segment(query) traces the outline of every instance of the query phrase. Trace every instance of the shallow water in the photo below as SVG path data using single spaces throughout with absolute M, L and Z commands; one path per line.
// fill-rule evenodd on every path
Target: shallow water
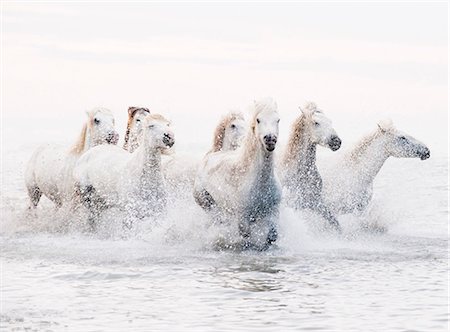
M 123 233 L 118 215 L 112 210 L 106 223 L 94 234 L 84 231 L 77 216 L 54 210 L 48 202 L 43 201 L 35 216 L 27 214 L 22 169 L 34 146 L 26 144 L 4 151 L 2 225 L 1 235 L 2 289 L 1 330 L 55 331 L 156 330 L 163 329 L 205 331 L 235 330 L 396 331 L 443 331 L 448 329 L 448 307 L 447 158 L 436 155 L 426 162 L 415 160 L 388 160 L 376 182 L 374 203 L 369 213 L 362 217 L 345 216 L 340 219 L 344 229 L 342 236 L 321 232 L 315 225 L 320 222 L 311 215 L 282 207 L 280 225 L 280 238 L 275 248 L 265 252 L 226 252 L 214 250 L 211 239 L 213 234 L 204 215 L 195 205 L 182 201 L 173 206 L 166 220 L 157 225 L 146 225 L 135 232 Z M 370 224 L 368 230 L 360 227 L 363 222 Z

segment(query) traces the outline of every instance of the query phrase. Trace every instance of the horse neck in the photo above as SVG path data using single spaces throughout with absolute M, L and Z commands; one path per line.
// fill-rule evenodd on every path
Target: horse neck
M 127 131 L 124 144 L 124 149 L 129 151 L 130 152 L 134 152 L 139 145 L 138 142 L 137 134 L 129 131 Z
M 239 166 L 242 172 L 245 173 L 253 174 L 259 179 L 263 181 L 273 176 L 274 174 L 274 163 L 273 152 L 268 152 L 262 147 L 260 142 L 253 131 L 250 131 L 245 140 L 243 146 Z
M 147 142 L 143 142 L 135 152 L 130 162 L 129 168 L 134 168 L 134 173 L 138 176 L 140 181 L 145 184 L 148 185 L 152 184 L 157 185 L 162 182 L 161 157 L 161 151 L 158 149 L 153 147 L 149 144 Z
M 123 147 L 124 149 L 129 151 L 130 147 L 130 134 L 131 129 L 130 126 L 130 122 L 128 121 L 126 130 L 124 139 L 124 143 Z
M 309 134 L 304 130 L 299 131 L 295 129 L 289 141 L 289 146 L 286 152 L 284 160 L 285 166 L 290 167 L 300 172 L 310 171 L 313 169 L 317 170 L 316 161 L 316 148 L 317 144 L 312 141 Z
M 383 136 L 377 135 L 373 137 L 373 139 L 368 142 L 366 146 L 361 149 L 358 153 L 353 155 L 350 166 L 355 168 L 362 181 L 368 183 L 372 182 L 389 156 L 389 154 L 385 148 L 386 141 L 385 141 Z

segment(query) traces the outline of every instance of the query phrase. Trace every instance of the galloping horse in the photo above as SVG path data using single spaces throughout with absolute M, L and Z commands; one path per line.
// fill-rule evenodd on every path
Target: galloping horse
M 286 191 L 286 199 L 287 203 L 295 208 L 302 209 L 311 209 L 323 217 L 335 228 L 339 227 L 338 221 L 324 203 L 322 197 L 322 179 L 316 165 L 316 149 L 317 145 L 323 146 L 335 151 L 339 149 L 341 145 L 341 141 L 332 126 L 331 122 L 317 106 L 313 103 L 308 103 L 304 109 L 300 109 L 302 113 L 295 121 L 292 128 L 287 148 L 285 152 L 280 165 L 281 171 L 281 181 Z
M 114 118 L 111 112 L 104 108 L 96 108 L 87 112 L 88 120 L 84 125 L 79 138 L 75 145 L 70 149 L 61 146 L 47 145 L 39 147 L 32 156 L 27 166 L 25 174 L 25 180 L 29 198 L 30 198 L 30 208 L 35 208 L 39 202 L 42 194 L 51 200 L 59 207 L 65 202 L 72 198 L 73 190 L 73 182 L 72 171 L 75 164 L 79 157 L 86 151 L 95 146 L 105 144 L 117 144 L 118 140 L 118 135 L 114 128 Z
M 362 139 L 353 150 L 346 154 L 338 162 L 329 164 L 334 170 L 339 168 L 339 174 L 333 171 L 332 175 L 330 169 L 323 173 L 324 183 L 324 199 L 326 204 L 334 213 L 343 214 L 354 212 L 360 212 L 364 210 L 370 202 L 373 194 L 373 181 L 387 159 L 391 156 L 399 158 L 419 158 L 423 160 L 430 158 L 430 151 L 427 146 L 414 138 L 397 130 L 390 121 L 384 121 L 379 123 L 376 131 Z
M 217 126 L 214 133 L 213 146 L 210 152 L 227 151 L 236 150 L 240 145 L 245 134 L 245 121 L 243 115 L 239 112 L 231 112 L 224 116 L 221 120 Z
M 90 222 L 94 222 L 96 217 L 106 208 L 116 206 L 123 208 L 133 216 L 144 217 L 152 213 L 159 213 L 164 211 L 166 203 L 166 197 L 165 184 L 161 168 L 161 152 L 173 146 L 175 137 L 170 129 L 170 122 L 158 114 L 148 114 L 142 122 L 142 132 L 138 148 L 132 154 L 116 146 L 99 146 L 90 150 L 79 159 L 73 171 L 78 196 L 82 203 L 90 209 Z
M 245 121 L 242 114 L 238 112 L 230 112 L 221 119 L 214 132 L 213 145 L 210 152 L 227 151 L 238 149 L 246 130 Z M 191 191 L 199 163 L 197 159 L 189 155 L 177 155 L 177 153 L 163 157 L 163 172 L 169 184 L 177 190 L 183 190 L 178 186 L 181 184 L 187 184 Z
M 247 135 L 239 148 L 233 151 L 220 151 L 207 154 L 199 168 L 194 185 L 194 198 L 199 205 L 207 211 L 215 211 L 230 216 L 236 223 L 245 248 L 251 247 L 263 250 L 276 241 L 277 237 L 278 208 L 281 200 L 281 186 L 274 170 L 274 158 L 273 153 L 277 144 L 279 117 L 276 103 L 271 99 L 256 101 L 253 106 L 253 117 Z

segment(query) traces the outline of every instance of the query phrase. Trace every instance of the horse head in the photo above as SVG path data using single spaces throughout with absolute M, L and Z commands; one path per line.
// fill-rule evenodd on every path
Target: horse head
M 245 133 L 245 123 L 244 118 L 242 114 L 238 112 L 231 112 L 224 117 L 222 119 L 216 128 L 214 138 L 213 147 L 212 152 L 234 150 L 240 146 L 243 137 Z
M 378 129 L 379 133 L 385 138 L 385 148 L 388 154 L 391 156 L 399 158 L 419 158 L 422 160 L 427 160 L 430 156 L 430 151 L 428 147 L 423 143 L 413 137 L 402 132 L 396 129 L 391 121 L 383 121 L 378 123 Z
M 325 116 L 322 110 L 318 109 L 315 103 L 309 103 L 303 108 L 299 108 L 302 112 L 301 118 L 299 123 L 303 124 L 303 129 L 310 137 L 311 142 L 314 144 L 318 144 L 322 146 L 330 148 L 333 152 L 339 149 L 341 145 L 341 140 L 338 136 L 335 130 L 332 126 L 331 120 Z
M 262 146 L 267 152 L 271 152 L 275 150 L 276 144 L 278 139 L 279 131 L 279 124 L 280 118 L 278 114 L 276 102 L 270 98 L 260 100 L 254 102 L 254 113 L 252 122 L 251 127 L 253 133 L 257 138 Z
M 157 114 L 149 114 L 144 118 L 142 126 L 143 127 L 142 131 L 141 144 L 144 143 L 147 147 L 155 149 L 162 151 L 170 148 L 174 145 L 175 141 L 173 132 L 170 128 L 170 122 L 161 115 Z
M 88 119 L 87 126 L 87 131 L 86 135 L 89 135 L 90 146 L 94 146 L 107 143 L 108 144 L 117 144 L 119 136 L 115 129 L 115 121 L 111 111 L 105 108 L 98 107 L 91 110 L 87 112 Z

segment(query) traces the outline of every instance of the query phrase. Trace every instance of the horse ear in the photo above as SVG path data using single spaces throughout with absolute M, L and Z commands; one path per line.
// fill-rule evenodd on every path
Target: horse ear
M 130 117 L 131 117 L 136 109 L 136 107 L 134 107 L 130 106 L 128 109 L 128 113 Z
M 387 120 L 383 120 L 378 122 L 378 124 L 377 124 L 380 131 L 384 133 L 392 129 L 393 128 L 393 124 L 392 120 L 388 119 Z
M 303 115 L 304 111 L 301 106 L 298 106 L 298 108 Z

